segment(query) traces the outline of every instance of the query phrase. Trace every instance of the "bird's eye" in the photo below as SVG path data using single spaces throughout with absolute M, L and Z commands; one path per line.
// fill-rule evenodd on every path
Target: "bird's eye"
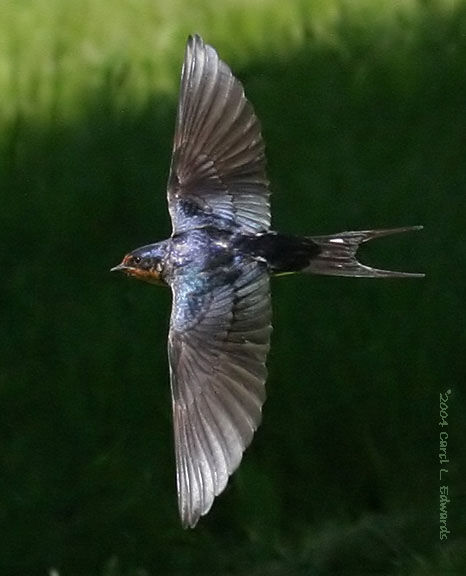
M 135 264 L 140 264 L 141 260 L 141 257 L 137 256 L 136 256 L 132 258 L 134 259 L 133 260 Z

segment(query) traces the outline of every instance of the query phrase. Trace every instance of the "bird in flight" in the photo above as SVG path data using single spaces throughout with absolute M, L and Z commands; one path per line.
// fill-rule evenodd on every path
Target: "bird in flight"
M 240 82 L 212 48 L 196 35 L 188 38 L 182 71 L 172 159 L 167 189 L 168 206 L 173 228 L 171 238 L 130 251 L 114 269 L 150 283 L 170 286 L 173 298 L 168 340 L 168 352 L 172 399 L 178 504 L 183 527 L 193 527 L 210 509 L 215 497 L 225 489 L 229 476 L 235 471 L 261 420 L 262 406 L 265 400 L 266 358 L 270 346 L 271 314 L 270 276 L 297 272 L 367 278 L 423 277 L 418 274 L 375 269 L 360 263 L 356 257 L 357 247 L 371 239 L 421 228 L 417 226 L 377 230 L 351 231 L 325 236 L 289 236 L 271 230 L 270 195 L 265 169 L 264 145 L 258 120 Z

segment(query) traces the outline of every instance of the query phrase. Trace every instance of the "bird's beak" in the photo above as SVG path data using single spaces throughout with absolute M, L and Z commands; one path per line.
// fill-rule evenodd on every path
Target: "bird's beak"
M 110 269 L 111 272 L 118 271 L 124 271 L 128 270 L 128 265 L 127 267 L 124 263 L 120 263 L 120 264 Z

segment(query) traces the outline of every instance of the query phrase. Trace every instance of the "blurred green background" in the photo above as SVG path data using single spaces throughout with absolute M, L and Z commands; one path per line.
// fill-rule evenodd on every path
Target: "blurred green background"
M 0 243 L 1 249 L 0 484 L 0 573 L 7 575 L 211 575 L 466 574 L 465 422 L 466 341 L 465 332 L 466 44 L 466 1 L 422 0 L 98 0 L 7 0 L 0 3 Z M 166 237 L 170 232 L 165 196 L 181 64 L 187 35 L 196 32 L 217 49 L 243 83 L 262 123 L 267 149 L 275 228 L 294 233 L 322 234 L 351 229 L 423 224 L 425 231 L 378 242 L 364 250 L 363 260 L 379 266 L 427 273 L 426 280 L 383 281 L 297 276 L 274 280 L 274 331 L 263 423 L 228 488 L 194 531 L 182 531 L 177 514 L 166 344 L 170 292 L 109 274 L 128 250 Z M 439 541 L 439 393 L 452 389 L 449 411 L 448 540 Z

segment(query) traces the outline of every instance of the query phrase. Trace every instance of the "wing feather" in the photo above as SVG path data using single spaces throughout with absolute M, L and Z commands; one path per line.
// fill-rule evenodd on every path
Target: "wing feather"
M 196 294 L 186 293 L 182 285 L 173 284 L 172 288 L 178 312 L 172 315 L 169 338 L 169 355 L 172 392 L 179 509 L 183 525 L 194 527 L 201 515 L 208 513 L 216 495 L 223 491 L 230 476 L 238 466 L 244 450 L 249 444 L 261 420 L 261 409 L 265 400 L 266 358 L 269 347 L 271 328 L 271 314 L 269 280 L 267 271 L 257 262 L 245 263 L 235 282 L 207 290 L 198 287 Z M 196 302 L 197 314 L 194 307 L 183 306 L 183 301 Z M 184 316 L 179 314 L 179 309 L 187 311 Z
M 174 233 L 202 226 L 212 225 L 224 229 L 240 228 L 243 232 L 254 233 L 266 230 L 270 227 L 270 214 L 268 181 L 266 177 L 264 148 L 259 122 L 250 104 L 246 98 L 241 84 L 211 46 L 205 44 L 198 35 L 188 38 L 182 73 L 172 160 L 167 192 L 168 202 Z

